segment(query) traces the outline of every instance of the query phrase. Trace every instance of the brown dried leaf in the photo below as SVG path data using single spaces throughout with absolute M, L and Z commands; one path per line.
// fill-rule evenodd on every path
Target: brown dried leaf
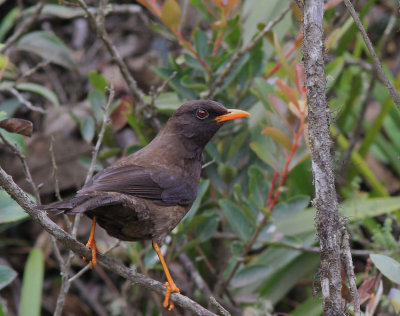
M 132 109 L 131 105 L 130 105 L 129 101 L 125 100 L 122 99 L 120 104 L 116 107 L 111 116 L 111 120 L 113 128 L 117 131 L 121 130 L 126 124 L 127 120 L 125 115 L 131 113 Z
M 0 128 L 2 128 L 9 132 L 14 133 L 20 134 L 28 137 L 32 136 L 33 129 L 33 125 L 30 121 L 22 119 L 16 118 L 10 118 L 0 121 Z

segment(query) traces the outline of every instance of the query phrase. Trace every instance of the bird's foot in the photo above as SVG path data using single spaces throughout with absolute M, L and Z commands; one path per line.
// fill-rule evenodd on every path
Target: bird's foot
M 175 285 L 175 283 L 170 284 L 169 282 L 165 282 L 166 290 L 165 298 L 163 303 L 163 307 L 168 309 L 170 312 L 174 307 L 175 306 L 173 301 L 170 301 L 170 295 L 173 293 L 180 293 L 180 289 Z
M 97 256 L 96 251 L 97 253 L 97 248 L 96 243 L 94 237 L 93 239 L 89 239 L 89 240 L 86 245 L 91 251 L 92 258 L 89 263 L 89 268 L 91 269 L 95 266 L 97 265 Z M 85 261 L 88 259 L 85 257 L 83 257 L 82 260 Z
M 95 266 L 97 265 L 97 255 L 96 253 L 97 249 L 95 239 L 95 233 L 96 221 L 96 217 L 93 217 L 93 219 L 91 231 L 89 239 L 86 245 L 90 250 L 91 248 L 91 253 L 92 257 L 89 263 L 89 268 L 91 269 Z M 82 257 L 83 261 L 87 261 L 86 257 Z

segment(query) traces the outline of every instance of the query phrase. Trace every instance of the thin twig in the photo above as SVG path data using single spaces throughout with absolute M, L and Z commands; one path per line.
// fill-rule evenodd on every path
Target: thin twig
M 77 279 L 90 269 L 90 264 L 88 264 L 84 267 L 74 275 L 70 278 L 69 277 L 68 282 L 72 282 L 71 283 Z M 114 249 L 120 245 L 121 241 L 119 239 L 116 243 L 104 252 L 104 255 L 106 255 Z
M 45 212 L 36 208 L 36 204 L 30 200 L 27 194 L 15 183 L 10 175 L 8 175 L 0 166 L 0 185 L 25 211 L 34 221 L 43 227 L 48 233 L 52 235 L 61 243 L 66 247 L 70 249 L 80 256 L 90 257 L 92 251 L 63 230 L 50 219 Z M 165 295 L 165 287 L 162 283 L 138 273 L 134 270 L 130 269 L 114 259 L 110 258 L 99 253 L 97 256 L 98 263 L 107 269 L 114 272 L 122 277 L 162 295 Z M 215 316 L 215 314 L 209 311 L 194 301 L 178 293 L 172 293 L 171 298 L 176 304 L 189 311 L 197 315 L 210 316 Z
M 56 240 L 54 236 L 51 236 L 51 241 L 52 241 L 57 260 L 58 260 L 61 272 L 61 280 L 62 280 L 59 294 L 57 298 L 56 307 L 53 316 L 61 316 L 67 294 L 69 291 L 71 283 L 69 282 L 68 281 L 69 276 L 70 258 L 73 256 L 68 256 L 67 261 L 65 261 L 61 255 L 60 251 L 57 244 Z
M 13 34 L 0 49 L 0 53 L 3 53 L 12 45 L 23 35 L 26 33 L 35 22 L 40 14 L 41 11 L 46 1 L 47 0 L 41 0 L 40 2 L 36 4 L 33 14 L 30 18 L 27 18 Z
M 60 190 L 59 185 L 57 173 L 58 169 L 55 158 L 54 150 L 53 146 L 54 142 L 54 138 L 55 137 L 51 136 L 49 151 L 51 156 L 52 168 L 53 166 L 52 177 L 53 177 L 55 193 L 58 200 L 61 201 L 62 199 L 60 194 Z
M 8 141 L 8 140 L 0 131 L 0 138 L 3 142 L 3 143 L 9 147 L 20 160 L 23 166 L 24 171 L 26 178 L 26 180 L 31 187 L 35 197 L 37 203 L 40 204 L 40 196 L 38 188 L 35 183 L 33 179 L 28 165 L 26 159 L 25 155 L 24 155 L 19 146 Z
M 229 314 L 226 315 L 231 315 L 225 309 L 222 305 L 223 305 L 234 313 L 239 315 L 241 312 L 239 308 L 229 303 L 224 301 L 220 303 L 215 300 L 210 289 L 193 263 L 188 256 L 184 252 L 178 256 L 183 265 L 186 271 L 190 274 L 191 278 L 195 283 L 197 289 L 198 289 L 202 292 L 205 299 L 209 299 L 210 303 L 215 306 L 220 310 L 221 308 Z M 216 303 L 211 300 L 214 299 Z
M 143 98 L 144 94 L 138 86 L 136 81 L 133 77 L 129 71 L 126 63 L 121 56 L 119 52 L 108 35 L 106 31 L 104 23 L 100 23 L 89 9 L 85 1 L 83 0 L 77 0 L 80 7 L 84 10 L 86 14 L 88 19 L 96 31 L 98 36 L 103 42 L 111 56 L 118 66 L 123 77 L 128 85 L 129 89 L 135 100 L 136 104 L 135 110 L 137 114 L 143 114 L 143 117 L 147 120 L 149 120 L 153 128 L 157 130 L 161 130 L 161 124 L 155 116 L 151 107 L 147 107 L 145 102 Z
M 381 63 L 365 30 L 353 6 L 349 0 L 344 0 L 344 2 L 354 20 L 357 27 L 361 33 L 362 36 L 371 55 L 377 74 L 380 79 L 388 90 L 397 107 L 400 109 L 400 94 L 396 90 L 384 72 Z
M 47 112 L 46 111 L 39 107 L 35 106 L 29 101 L 24 98 L 15 88 L 11 87 L 10 88 L 6 88 L 5 90 L 10 92 L 11 93 L 23 104 L 29 109 L 43 114 Z
M 103 140 L 106 129 L 106 128 L 110 113 L 110 109 L 112 104 L 114 100 L 114 95 L 115 95 L 113 86 L 111 85 L 109 89 L 109 95 L 107 103 L 104 109 L 104 113 L 103 118 L 102 125 L 96 144 L 93 152 L 92 157 L 91 163 L 85 180 L 85 184 L 88 182 L 93 175 L 98 153 Z
M 106 9 L 105 16 L 112 14 L 127 14 L 131 15 L 136 14 L 140 14 L 144 11 L 142 9 L 139 5 L 133 4 L 109 4 Z M 76 7 L 69 7 L 69 14 L 64 16 L 58 16 L 56 17 L 67 20 L 74 19 L 87 16 L 86 12 L 82 8 Z M 40 21 L 47 19 L 53 15 L 51 12 L 47 13 L 42 11 L 39 18 Z M 88 10 L 94 15 L 98 15 L 100 8 L 94 7 L 88 7 Z M 23 13 L 24 15 L 29 13 Z
M 211 99 L 216 95 L 217 90 L 223 83 L 225 79 L 232 70 L 237 61 L 241 58 L 255 46 L 265 35 L 268 32 L 280 21 L 281 21 L 286 14 L 291 9 L 291 5 L 287 6 L 275 19 L 271 20 L 257 36 L 245 47 L 241 49 L 237 49 L 232 57 L 228 63 L 223 69 L 217 78 L 212 84 L 212 87 L 202 95 L 202 99 Z
M 345 225 L 343 225 L 342 229 L 341 256 L 341 260 L 343 264 L 346 273 L 350 288 L 350 292 L 354 303 L 354 316 L 361 316 L 360 303 L 360 299 L 359 294 L 357 289 L 356 278 L 354 272 L 354 268 L 350 249 L 349 236 Z
M 40 69 L 46 66 L 51 62 L 47 60 L 46 60 L 39 63 L 35 66 L 22 74 L 15 82 L 15 84 L 16 84 L 29 77 L 35 73 Z
M 151 92 L 151 104 L 150 102 L 151 107 L 154 107 L 155 105 L 155 101 L 158 97 L 164 90 L 170 81 L 177 75 L 177 71 L 174 71 L 158 88 Z

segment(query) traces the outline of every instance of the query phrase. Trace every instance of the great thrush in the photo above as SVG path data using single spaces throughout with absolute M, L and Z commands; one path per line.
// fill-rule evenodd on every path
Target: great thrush
M 107 231 L 109 235 L 127 241 L 152 240 L 152 245 L 158 256 L 163 267 L 167 279 L 166 285 L 166 292 L 163 306 L 171 311 L 175 304 L 170 299 L 171 292 L 180 292 L 172 278 L 160 250 L 160 246 L 164 237 L 178 224 L 188 211 L 196 198 L 202 165 L 202 153 L 205 146 L 224 122 L 250 115 L 246 112 L 234 109 L 227 109 L 219 103 L 209 100 L 195 100 L 183 104 L 170 118 L 152 142 L 140 150 L 120 160 L 97 174 L 71 199 L 39 207 L 42 209 L 56 211 L 67 214 L 74 214 L 83 213 L 93 219 L 92 229 L 87 245 L 92 251 L 91 267 L 96 265 L 96 245 L 94 237 L 96 222 Z

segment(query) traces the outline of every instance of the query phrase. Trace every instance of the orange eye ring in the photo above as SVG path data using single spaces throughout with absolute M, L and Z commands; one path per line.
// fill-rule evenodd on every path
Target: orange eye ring
M 196 113 L 196 117 L 201 120 L 202 120 L 206 119 L 209 115 L 208 111 L 204 109 L 200 108 L 198 109 L 197 109 Z

